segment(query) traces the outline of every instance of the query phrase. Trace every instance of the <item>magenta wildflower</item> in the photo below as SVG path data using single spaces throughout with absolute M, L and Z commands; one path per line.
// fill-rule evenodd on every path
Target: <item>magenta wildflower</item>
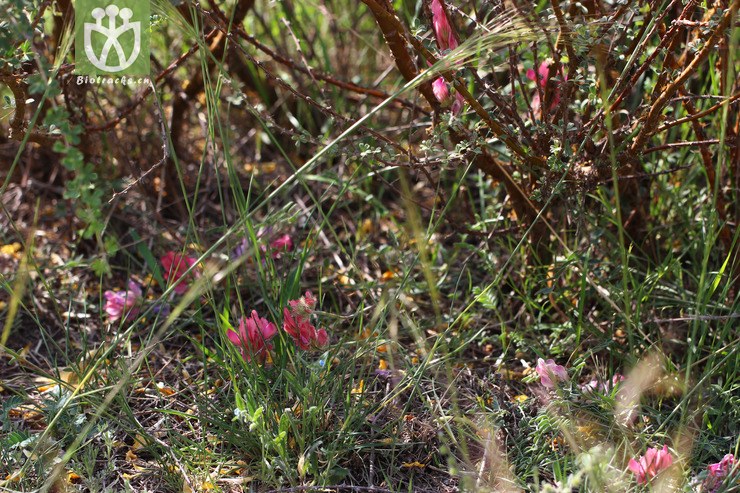
M 453 30 L 450 24 L 441 0 L 432 0 L 430 7 L 431 7 L 433 25 L 437 43 L 440 50 L 454 50 L 459 44 L 456 38 Z
M 125 313 L 125 318 L 128 320 L 136 316 L 140 310 L 138 305 L 142 297 L 141 287 L 134 280 L 128 280 L 128 291 L 105 291 L 104 296 L 106 299 L 104 310 L 108 315 L 111 322 L 118 321 Z
M 457 92 L 455 96 L 455 100 L 452 105 L 451 107 L 451 111 L 454 115 L 458 115 L 461 111 L 464 105 L 465 100 L 464 99 L 462 95 L 458 92 Z
M 532 69 L 528 69 L 526 73 L 526 77 L 531 80 L 539 83 L 540 86 L 544 88 L 547 84 L 547 80 L 549 77 L 549 63 L 545 61 L 540 64 L 538 68 L 537 73 Z
M 432 90 L 437 100 L 441 103 L 448 103 L 451 98 L 450 92 L 447 83 L 443 77 L 438 77 L 432 84 Z M 450 110 L 455 115 L 459 114 L 464 105 L 464 99 L 460 93 L 456 91 Z
M 277 258 L 284 252 L 289 252 L 293 250 L 294 244 L 290 235 L 284 234 L 271 240 L 269 238 L 272 234 L 272 227 L 261 229 L 255 234 L 258 241 L 260 251 L 266 254 L 269 252 L 273 258 Z M 251 245 L 249 238 L 243 238 L 234 250 L 232 254 L 232 258 L 237 259 L 247 254 Z
M 432 84 L 432 89 L 435 96 L 439 102 L 444 103 L 448 99 L 450 95 L 448 87 L 446 82 L 443 77 L 438 77 Z
M 644 455 L 637 459 L 630 459 L 628 466 L 629 470 L 635 474 L 638 484 L 647 484 L 653 478 L 658 475 L 661 471 L 666 469 L 672 465 L 673 461 L 672 457 L 665 444 L 662 449 L 653 448 L 649 448 Z
M 160 260 L 164 270 L 165 279 L 170 283 L 174 283 L 178 281 L 186 274 L 187 270 L 197 262 L 197 258 L 176 253 L 172 251 L 168 251 Z M 196 275 L 192 270 L 188 276 L 188 282 L 180 282 L 174 289 L 175 293 L 180 295 L 186 292 L 190 283 Z
M 250 317 L 242 317 L 239 323 L 238 332 L 231 328 L 227 331 L 227 335 L 230 341 L 240 349 L 243 359 L 249 362 L 252 358 L 256 358 L 260 361 L 264 361 L 267 352 L 273 348 L 272 344 L 268 342 L 277 334 L 277 329 L 274 324 L 259 316 L 255 310 L 252 310 Z
M 720 462 L 711 464 L 707 467 L 707 476 L 702 485 L 702 492 L 713 493 L 719 490 L 721 485 L 734 468 L 735 462 L 735 458 L 733 454 L 729 453 L 724 456 Z
M 536 367 L 536 372 L 538 373 L 542 385 L 547 388 L 554 388 L 558 381 L 568 381 L 568 374 L 566 368 L 556 364 L 553 359 L 544 360 L 539 357 Z
M 440 50 L 454 50 L 459 44 L 448 18 L 441 0 L 432 0 L 431 4 L 432 20 L 437 44 Z M 445 103 L 449 101 L 450 97 L 450 90 L 444 78 L 439 76 L 432 84 L 432 90 L 437 100 L 441 103 Z M 458 92 L 451 107 L 451 112 L 456 115 L 462 110 L 464 103 L 464 99 Z
M 243 256 L 247 254 L 250 244 L 247 238 L 243 238 L 236 247 L 233 252 L 231 256 L 234 260 L 238 259 Z

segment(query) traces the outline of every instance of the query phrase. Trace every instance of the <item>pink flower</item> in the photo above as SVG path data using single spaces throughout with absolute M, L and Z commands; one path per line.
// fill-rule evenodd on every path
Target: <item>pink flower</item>
M 432 89 L 435 96 L 440 103 L 447 103 L 450 98 L 450 92 L 447 83 L 443 77 L 438 77 L 432 84 Z M 453 114 L 455 115 L 459 114 L 463 107 L 465 100 L 459 92 L 455 92 L 455 99 L 450 109 Z
M 629 470 L 635 474 L 638 484 L 646 484 L 655 476 L 672 465 L 673 461 L 672 457 L 665 444 L 662 449 L 653 448 L 649 448 L 644 455 L 638 459 L 640 460 L 630 459 L 628 466 Z
M 329 341 L 329 339 L 328 334 L 326 330 L 322 328 L 323 329 L 318 329 L 316 332 L 316 345 L 319 347 L 323 347 L 327 345 Z
M 228 339 L 240 349 L 243 359 L 249 362 L 254 356 L 258 359 L 263 362 L 267 352 L 274 347 L 269 342 L 277 333 L 277 329 L 274 324 L 269 322 L 265 319 L 260 317 L 256 311 L 252 310 L 250 317 L 242 317 L 239 322 L 238 333 L 230 328 L 227 332 Z
M 108 315 L 111 322 L 114 322 L 121 318 L 125 312 L 127 321 L 136 316 L 140 310 L 138 304 L 142 297 L 142 292 L 140 286 L 135 282 L 131 280 L 128 283 L 128 290 L 124 292 L 122 291 L 105 291 L 104 296 L 106 299 L 104 310 Z
M 438 77 L 432 84 L 432 89 L 435 96 L 439 102 L 444 103 L 448 99 L 450 95 L 448 87 L 446 82 L 443 77 Z
M 270 247 L 273 251 L 272 256 L 275 257 L 280 254 L 280 252 L 284 251 L 288 252 L 293 250 L 293 243 L 291 238 L 288 234 L 284 234 L 270 243 Z
M 284 308 L 284 323 L 283 327 L 286 333 L 291 336 L 298 347 L 303 350 L 308 350 L 314 347 L 322 347 L 328 344 L 328 335 L 325 329 L 321 329 L 317 330 L 313 324 L 306 318 L 292 313 L 288 308 Z
M 568 374 L 566 368 L 556 364 L 553 359 L 544 360 L 539 357 L 536 367 L 536 371 L 540 377 L 541 384 L 547 388 L 553 388 L 556 386 L 556 382 L 561 381 L 568 381 Z
M 437 44 L 440 50 L 453 50 L 458 47 L 459 43 L 450 24 L 441 0 L 432 0 L 430 7 L 432 12 L 432 20 Z M 450 97 L 450 91 L 444 77 L 440 77 L 432 83 L 432 89 L 435 96 L 439 102 L 444 103 L 448 101 Z M 460 113 L 464 105 L 464 98 L 457 92 L 450 111 L 455 115 Z
M 538 66 L 537 74 L 533 69 L 528 69 L 526 73 L 527 78 L 538 83 L 544 93 L 548 85 L 550 69 L 550 65 L 546 60 Z M 561 95 L 559 88 L 555 87 L 553 90 L 551 97 L 550 110 L 554 109 L 559 104 Z M 539 91 L 536 92 L 532 99 L 532 109 L 539 114 L 540 108 L 540 102 Z
M 708 465 L 707 469 L 708 473 L 706 478 L 702 484 L 702 491 L 704 492 L 713 493 L 718 490 L 723 481 L 731 472 L 735 463 L 735 459 L 733 454 L 727 453 L 720 462 Z
M 198 260 L 194 257 L 188 256 L 169 251 L 160 260 L 165 272 L 165 279 L 170 283 L 175 283 L 181 279 L 186 273 L 189 268 L 194 265 Z M 180 295 L 186 292 L 189 284 L 196 275 L 192 270 L 188 276 L 189 280 L 178 284 L 174 289 L 175 293 Z
M 540 86 L 544 88 L 546 86 L 549 75 L 549 65 L 546 61 L 541 63 L 536 75 L 534 69 L 528 69 L 526 73 L 526 77 L 531 80 L 539 83 Z
M 310 290 L 306 291 L 305 295 L 297 300 L 293 300 L 289 301 L 290 310 L 294 316 L 309 317 L 315 308 L 317 301 L 313 295 Z
M 455 36 L 446 14 L 441 0 L 432 0 L 431 6 L 433 26 L 438 46 L 441 50 L 453 50 L 458 46 L 458 42 Z

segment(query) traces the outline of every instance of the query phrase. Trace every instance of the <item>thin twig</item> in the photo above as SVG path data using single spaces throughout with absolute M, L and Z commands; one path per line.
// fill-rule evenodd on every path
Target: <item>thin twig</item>
M 108 202 L 108 204 L 112 203 L 117 197 L 124 195 L 131 189 L 139 183 L 153 171 L 167 161 L 170 155 L 169 147 L 169 143 L 164 123 L 164 112 L 158 99 L 156 96 L 156 89 L 152 80 L 148 79 L 150 90 L 151 93 L 155 95 L 155 103 L 159 111 L 158 116 L 162 140 L 162 145 L 163 157 L 140 176 L 137 179 L 122 190 L 114 193 Z
M 740 99 L 740 91 L 732 96 L 718 103 L 703 111 L 675 120 L 667 122 L 656 129 L 653 133 L 656 134 L 666 130 L 674 126 L 693 121 L 708 115 L 722 108 L 723 106 L 734 103 Z
M 719 139 L 709 139 L 705 140 L 684 142 L 670 143 L 662 145 L 649 148 L 644 150 L 643 154 L 669 149 L 684 147 L 699 146 L 710 144 L 716 144 L 720 142 Z

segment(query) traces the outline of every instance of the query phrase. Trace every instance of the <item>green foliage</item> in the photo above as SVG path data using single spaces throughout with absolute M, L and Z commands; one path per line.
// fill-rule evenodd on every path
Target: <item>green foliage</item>
M 94 165 L 86 161 L 80 148 L 81 140 L 80 135 L 84 130 L 81 124 L 73 124 L 67 110 L 59 106 L 49 109 L 44 119 L 44 126 L 48 128 L 50 134 L 61 137 L 53 146 L 53 150 L 61 156 L 61 164 L 73 174 L 73 178 L 65 182 L 64 198 L 70 200 L 74 205 L 74 212 L 84 226 L 82 234 L 84 238 L 96 237 L 102 232 L 105 225 L 104 220 L 103 197 L 107 190 L 105 183 L 99 176 Z
M 485 110 L 529 155 L 543 158 L 539 166 L 524 163 L 469 105 L 458 116 L 447 110 L 428 115 L 424 100 L 405 90 L 365 2 L 312 3 L 280 1 L 247 16 L 241 27 L 290 63 L 277 60 L 233 32 L 222 57 L 216 57 L 203 37 L 216 17 L 187 2 L 176 12 L 168 2 L 157 8 L 154 60 L 179 63 L 156 84 L 156 104 L 146 95 L 115 128 L 127 158 L 152 172 L 109 210 L 107 200 L 118 183 L 107 180 L 113 157 L 87 158 L 85 128 L 56 81 L 35 73 L 27 78 L 30 94 L 44 100 L 42 129 L 58 140 L 52 150 L 69 177 L 58 196 L 71 205 L 84 238 L 96 238 L 92 261 L 78 256 L 59 266 L 55 244 L 35 256 L 31 281 L 32 300 L 22 298 L 23 323 L 34 323 L 31 365 L 14 369 L 30 390 L 48 362 L 76 365 L 79 354 L 89 354 L 89 374 L 79 388 L 5 399 L 1 417 L 0 468 L 3 477 L 21 468 L 28 474 L 18 489 L 39 489 L 56 463 L 82 474 L 84 487 L 95 492 L 116 481 L 129 491 L 227 488 L 226 484 L 258 490 L 290 486 L 379 485 L 398 491 L 459 489 L 497 490 L 487 471 L 513 471 L 509 482 L 528 491 L 640 491 L 624 464 L 647 447 L 666 443 L 688 464 L 678 477 L 689 488 L 689 478 L 739 445 L 737 293 L 732 280 L 733 253 L 717 240 L 722 223 L 700 152 L 690 143 L 694 129 L 688 121 L 648 138 L 646 145 L 681 144 L 664 150 L 627 155 L 662 78 L 677 75 L 653 63 L 608 119 L 600 118 L 626 81 L 661 43 L 661 29 L 648 29 L 656 17 L 647 2 L 623 5 L 624 20 L 580 15 L 580 3 L 565 11 L 571 40 L 557 39 L 552 2 L 540 1 L 535 10 L 544 25 L 538 42 L 476 51 L 453 70 Z M 330 329 L 332 344 L 322 352 L 302 352 L 281 332 L 269 362 L 246 362 L 224 333 L 252 308 L 279 326 L 284 305 L 307 289 L 321 292 L 320 321 Z M 644 390 L 634 425 L 616 423 L 621 398 L 618 389 L 596 395 L 579 390 L 579 383 L 628 372 L 650 353 L 661 353 L 672 385 Z M 10 21 L 0 20 L 0 65 L 14 71 L 31 55 L 31 3 L 12 0 Z M 188 294 L 162 296 L 167 282 L 159 260 L 163 251 L 196 251 L 203 265 Z M 123 290 L 129 278 L 144 283 L 147 308 L 133 318 L 112 322 L 103 316 L 106 290 Z M 549 84 L 550 93 L 570 84 L 567 102 L 548 112 L 531 108 L 539 84 L 525 75 L 544 61 L 559 65 Z M 455 2 L 452 12 L 459 36 L 488 38 L 490 6 Z M 96 86 L 87 104 L 91 120 L 105 121 L 137 101 L 121 91 Z M 393 2 L 414 36 L 438 56 L 424 2 Z M 694 73 L 686 86 L 701 111 L 724 99 L 715 70 Z M 538 357 L 554 358 L 569 369 L 571 382 L 551 392 L 543 389 L 533 368 Z M 486 155 L 503 168 L 540 213 L 535 220 L 513 205 L 516 189 L 475 166 Z M 270 230 L 292 235 L 296 250 L 272 256 L 260 235 Z M 22 404 L 39 409 L 47 426 L 41 433 L 8 414 Z M 729 134 L 728 120 L 715 111 L 700 120 L 711 139 Z M 173 114 L 194 75 L 204 75 L 203 90 L 184 99 L 188 110 Z M 323 76 L 363 85 L 393 98 L 339 89 Z M 661 113 L 663 123 L 687 116 L 680 96 Z M 635 204 L 646 206 L 636 238 L 627 230 Z M 144 468 L 161 483 L 121 476 L 120 471 Z M 713 18 L 695 28 L 709 36 L 723 12 L 718 8 Z M 603 45 L 609 48 L 605 74 L 595 55 Z M 729 150 L 717 145 L 713 160 L 725 163 Z M 3 277 L 2 287 L 12 300 L 18 289 Z M 164 105 L 163 136 L 153 107 Z M 162 317 L 151 307 L 172 305 L 172 315 Z M 180 141 L 169 142 L 170 126 L 179 128 Z M 161 162 L 161 150 L 172 144 L 175 152 Z M 722 61 L 713 54 L 706 66 L 719 67 Z M 54 255 L 53 269 L 40 260 Z M 246 241 L 246 254 L 232 253 Z
M 3 17 L 0 21 L 0 73 L 9 72 L 20 67 L 24 63 L 32 59 L 32 40 L 34 32 L 31 22 L 30 16 L 34 9 L 34 2 L 30 0 L 7 0 L 3 5 Z

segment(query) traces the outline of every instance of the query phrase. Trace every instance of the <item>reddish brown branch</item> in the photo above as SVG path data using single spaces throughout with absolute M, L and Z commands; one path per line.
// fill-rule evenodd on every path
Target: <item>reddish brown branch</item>
M 383 7 L 374 0 L 362 0 L 371 10 L 392 52 L 398 69 L 408 82 L 418 77 L 418 72 L 406 48 L 407 44 L 405 35 L 406 29 L 396 16 L 389 3 L 385 2 Z M 518 183 L 513 180 L 510 173 L 491 156 L 487 151 L 483 150 L 473 161 L 476 167 L 504 185 L 511 197 L 514 208 L 518 216 L 529 222 L 533 221 L 539 212 Z M 528 155 L 517 141 L 511 138 L 470 93 L 464 85 L 449 73 L 442 74 L 447 81 L 453 84 L 455 88 L 498 137 L 526 162 L 539 166 L 543 164 L 541 160 Z M 408 42 L 430 63 L 434 64 L 437 60 L 415 37 L 408 35 Z M 435 110 L 439 109 L 439 104 L 432 92 L 430 82 L 426 81 L 418 88 Z M 452 130 L 451 137 L 456 143 L 465 140 L 464 136 Z
M 26 109 L 26 100 L 28 99 L 27 84 L 24 76 L 18 75 L 0 75 L 0 83 L 4 84 L 9 88 L 13 95 L 15 107 L 13 119 L 10 124 L 9 138 L 22 142 L 24 139 L 28 142 L 36 143 L 46 147 L 51 147 L 56 142 L 61 140 L 61 135 L 54 135 L 44 132 L 35 131 L 29 128 L 25 119 Z
M 720 109 L 726 105 L 731 105 L 740 100 L 740 91 L 732 96 L 718 103 L 707 109 L 663 124 L 654 131 L 654 134 L 661 133 L 669 128 L 689 122 L 692 122 L 710 114 Z
M 362 0 L 371 10 L 393 56 L 397 68 L 406 81 L 414 80 L 418 75 L 418 71 L 407 49 L 408 44 L 405 36 L 403 36 L 405 29 L 392 11 L 392 6 L 385 1 L 383 6 L 374 0 Z M 435 111 L 439 111 L 440 105 L 433 93 L 430 81 L 425 81 L 419 86 L 419 90 L 430 105 Z
M 707 145 L 716 144 L 720 143 L 719 139 L 704 139 L 704 140 L 670 143 L 657 146 L 645 149 L 642 154 L 645 154 L 665 150 L 678 148 L 685 147 L 691 147 L 696 146 L 706 148 Z
M 632 155 L 638 155 L 643 148 L 658 123 L 666 104 L 686 81 L 706 59 L 715 47 L 721 36 L 725 35 L 727 29 L 740 6 L 740 0 L 735 0 L 730 8 L 726 10 L 717 26 L 706 41 L 704 46 L 678 77 L 665 87 L 652 104 L 646 117 L 641 130 L 637 135 L 630 149 Z

